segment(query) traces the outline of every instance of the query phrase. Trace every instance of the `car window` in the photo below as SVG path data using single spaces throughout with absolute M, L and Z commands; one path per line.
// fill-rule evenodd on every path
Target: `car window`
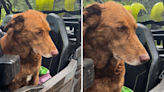
M 29 9 L 28 4 L 25 2 L 28 1 L 32 8 L 35 10 L 43 11 L 44 10 L 52 10 L 57 11 L 62 10 L 64 9 L 69 11 L 80 10 L 80 8 L 79 4 L 80 0 L 8 0 L 11 2 L 12 6 L 12 10 L 15 11 L 25 11 Z

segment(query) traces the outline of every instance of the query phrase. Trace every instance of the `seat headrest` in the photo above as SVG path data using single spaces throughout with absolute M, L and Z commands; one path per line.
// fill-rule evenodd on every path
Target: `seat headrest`
M 12 13 L 11 15 L 7 15 L 6 18 L 5 16 L 1 24 L 1 27 L 4 28 L 6 26 L 13 16 Z
M 145 34 L 143 30 L 139 25 L 137 29 L 136 28 L 136 33 L 140 41 L 144 46 L 146 42 Z
M 56 18 L 54 18 L 54 16 L 47 14 L 47 18 L 46 19 L 49 24 L 50 27 L 52 31 L 55 31 L 56 33 L 59 32 L 59 26 L 58 22 Z M 54 13 L 54 15 L 55 15 L 55 14 Z

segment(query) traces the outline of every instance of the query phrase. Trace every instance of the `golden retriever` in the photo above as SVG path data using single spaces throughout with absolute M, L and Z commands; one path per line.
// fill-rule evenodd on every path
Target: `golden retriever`
M 94 60 L 95 68 L 95 80 L 93 85 L 84 92 L 121 92 L 122 87 L 124 84 L 124 79 L 125 69 L 124 62 L 125 62 L 131 65 L 138 65 L 144 63 L 150 59 L 150 58 L 147 52 L 143 46 L 140 42 L 135 32 L 135 31 L 137 27 L 136 23 L 130 12 L 125 9 L 122 5 L 117 3 L 113 1 L 110 1 L 103 4 L 94 3 L 84 8 L 83 15 L 83 33 L 84 41 L 83 39 L 84 47 L 84 58 L 90 58 Z
M 3 53 L 5 54 L 14 55 L 19 55 L 20 57 L 20 70 L 19 72 L 9 85 L 9 88 L 12 90 L 16 90 L 20 88 L 21 87 L 29 85 L 38 85 L 39 74 L 39 70 L 41 65 L 41 56 L 49 58 L 58 54 L 58 51 L 56 47 L 51 39 L 49 35 L 49 31 L 51 30 L 47 21 L 46 20 L 46 14 L 44 14 L 41 12 L 36 11 L 32 10 L 28 10 L 28 11 L 22 13 L 16 14 L 13 17 L 10 21 L 5 27 L 6 30 L 7 28 L 7 33 L 0 41 Z

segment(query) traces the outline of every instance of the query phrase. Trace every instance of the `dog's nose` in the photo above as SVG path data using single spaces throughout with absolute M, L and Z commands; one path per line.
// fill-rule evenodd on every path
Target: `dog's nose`
M 147 62 L 150 58 L 148 54 L 142 54 L 144 55 L 140 55 L 139 58 L 141 63 L 143 63 Z
M 52 56 L 54 56 L 58 54 L 59 53 L 58 50 L 52 50 L 51 53 Z

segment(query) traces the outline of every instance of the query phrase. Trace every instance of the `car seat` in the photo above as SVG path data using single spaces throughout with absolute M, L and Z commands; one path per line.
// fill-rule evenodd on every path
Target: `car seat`
M 60 54 L 55 57 L 49 58 L 44 58 L 43 56 L 42 61 L 42 65 L 46 67 L 50 70 L 50 73 L 52 76 L 60 71 L 68 65 L 70 59 L 73 52 L 74 44 L 70 42 L 68 37 L 65 25 L 63 19 L 61 18 L 57 15 L 53 13 L 49 13 L 51 14 L 47 14 L 47 18 L 46 19 L 48 22 L 51 29 L 50 34 L 51 37 L 57 48 L 59 52 L 59 53 Z
M 136 66 L 132 66 L 127 64 L 125 64 L 126 69 L 125 80 L 125 86 L 129 87 L 130 88 L 135 92 L 148 92 L 150 90 L 160 82 L 160 79 L 158 78 L 162 70 L 163 64 L 164 66 L 164 61 L 160 58 L 154 42 L 154 40 L 151 32 L 147 27 L 143 25 L 138 23 L 138 28 L 136 29 L 136 33 L 139 39 L 147 51 L 150 57 L 150 60 L 147 62 L 141 65 Z

